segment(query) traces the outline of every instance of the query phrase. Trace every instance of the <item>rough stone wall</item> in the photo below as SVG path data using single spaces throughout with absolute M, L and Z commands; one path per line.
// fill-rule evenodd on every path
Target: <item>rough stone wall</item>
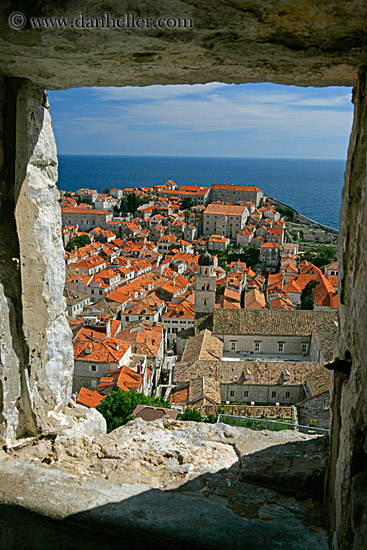
M 16 1 L 3 0 L 0 7 L 0 65 L 5 74 L 16 77 L 24 77 L 47 89 L 59 89 L 82 86 L 121 86 L 126 85 L 145 86 L 153 84 L 189 84 L 216 81 L 241 83 L 269 81 L 282 84 L 295 84 L 303 86 L 351 85 L 355 83 L 363 45 L 366 41 L 366 6 L 364 0 L 288 0 L 282 3 L 276 0 L 228 1 L 205 2 L 201 0 L 162 0 L 158 2 L 135 0 L 110 0 L 106 2 L 95 2 L 91 0 L 64 0 L 58 3 L 21 0 Z M 116 18 L 132 12 L 138 17 L 184 17 L 193 19 L 193 28 L 188 30 L 151 28 L 147 29 L 88 29 L 72 28 L 34 30 L 28 25 L 22 31 L 11 29 L 8 24 L 8 16 L 15 11 L 23 12 L 27 16 L 67 16 L 72 20 L 82 13 L 91 17 L 103 17 L 106 12 Z
M 292 419 L 292 408 L 285 406 L 252 406 L 230 405 L 220 405 L 216 406 L 212 405 L 204 405 L 199 410 L 202 415 L 206 416 L 210 414 L 217 415 L 218 411 L 226 414 L 237 416 L 244 416 L 257 418 L 276 419 Z
M 324 429 L 330 429 L 330 392 L 325 392 L 320 395 L 304 401 L 296 405 L 298 417 L 298 424 L 305 426 L 309 426 L 309 423 L 312 419 L 317 421 L 316 427 Z
M 367 337 L 367 256 L 365 247 L 367 238 L 367 101 L 367 80 L 366 67 L 361 67 L 358 84 L 354 91 L 355 116 L 350 141 L 340 217 L 339 254 L 339 289 L 340 303 L 339 310 L 340 322 L 339 345 L 339 358 L 352 360 L 351 373 L 335 372 L 332 411 L 331 454 L 329 466 L 329 476 L 326 495 L 329 500 L 334 548 L 359 550 L 365 546 L 367 538 L 367 359 L 366 351 Z
M 0 222 L 1 241 L 0 310 L 0 351 L 1 437 L 7 440 L 38 431 L 46 431 L 53 421 L 48 416 L 49 411 L 60 411 L 70 399 L 73 362 L 71 335 L 64 313 L 65 305 L 63 295 L 65 273 L 63 248 L 61 238 L 61 218 L 56 185 L 57 177 L 57 155 L 50 117 L 43 90 L 33 86 L 28 82 L 4 78 L 2 88 L 4 123 L 4 152 L 2 156 Z

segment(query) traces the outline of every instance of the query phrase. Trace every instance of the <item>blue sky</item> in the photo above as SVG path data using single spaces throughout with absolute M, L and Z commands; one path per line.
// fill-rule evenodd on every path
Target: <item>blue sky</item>
M 334 158 L 345 159 L 352 121 L 351 89 L 338 87 L 320 88 L 303 88 L 270 84 L 254 84 L 232 85 L 220 83 L 211 83 L 203 85 L 188 85 L 111 88 L 82 88 L 48 93 L 59 154 L 191 156 L 298 158 Z

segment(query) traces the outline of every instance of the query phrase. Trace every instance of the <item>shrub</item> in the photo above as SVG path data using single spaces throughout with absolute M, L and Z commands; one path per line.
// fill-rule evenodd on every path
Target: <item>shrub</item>
M 75 237 L 68 242 L 65 248 L 68 252 L 69 252 L 73 251 L 75 247 L 80 248 L 85 246 L 91 243 L 91 241 L 88 235 L 83 235 Z
M 146 405 L 158 407 L 171 408 L 171 404 L 165 401 L 161 398 L 152 397 L 148 397 L 141 393 L 139 393 L 134 390 L 126 391 L 120 389 L 105 397 L 101 404 L 95 408 L 106 418 L 108 433 L 132 419 L 132 414 L 137 405 Z

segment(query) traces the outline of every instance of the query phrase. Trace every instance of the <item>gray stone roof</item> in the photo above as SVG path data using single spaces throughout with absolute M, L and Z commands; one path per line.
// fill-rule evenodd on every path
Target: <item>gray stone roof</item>
M 101 316 L 110 316 L 111 318 L 115 318 L 120 310 L 121 306 L 118 302 L 110 301 L 105 300 L 107 299 L 101 299 L 85 307 L 82 313 L 79 314 L 79 317 L 89 316 L 91 311 L 100 311 Z
M 307 381 L 312 392 L 312 395 L 317 395 L 323 392 L 332 390 L 333 378 L 333 372 L 323 367 L 319 367 L 307 376 Z
M 212 378 L 206 378 L 202 377 L 190 381 L 189 386 L 189 394 L 188 405 L 192 404 L 203 399 L 208 401 L 208 404 L 221 404 L 220 382 Z
M 222 358 L 223 342 L 217 338 L 212 336 L 212 333 L 206 329 L 198 335 L 191 338 L 187 341 L 184 352 L 182 357 L 182 361 L 194 361 L 198 359 L 206 360 L 220 359 Z
M 311 335 L 312 329 L 318 325 L 323 325 L 325 328 L 330 327 L 334 327 L 337 320 L 337 312 L 331 311 L 314 311 L 298 310 L 294 311 L 282 310 L 257 310 L 227 309 L 214 309 L 213 333 L 217 335 L 226 334 L 232 334 L 243 335 L 248 334 L 282 336 L 300 336 Z
M 317 340 L 319 348 L 325 361 L 330 362 L 332 361 L 333 357 L 334 344 L 337 338 L 338 330 L 337 324 L 333 323 L 328 323 L 326 324 L 320 324 L 314 327 L 313 331 Z
M 263 362 L 241 361 L 213 361 L 197 360 L 192 363 L 186 362 L 176 362 L 174 376 L 175 382 L 193 380 L 201 377 L 214 379 L 221 383 L 227 384 L 233 382 L 237 382 L 241 384 L 250 385 L 256 384 L 263 385 L 298 385 L 304 382 L 311 373 L 320 368 L 324 364 L 313 362 Z
M 71 306 L 75 304 L 85 300 L 89 298 L 89 296 L 75 291 L 74 290 L 64 289 L 64 298 L 65 296 L 67 306 Z

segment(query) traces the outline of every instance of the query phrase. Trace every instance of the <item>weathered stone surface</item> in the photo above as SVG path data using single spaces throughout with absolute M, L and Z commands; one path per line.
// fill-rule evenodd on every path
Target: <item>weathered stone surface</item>
M 320 443 L 309 436 L 292 431 L 270 432 L 260 432 L 218 424 L 214 425 L 161 419 L 153 422 L 145 422 L 141 419 L 137 419 L 105 436 L 69 431 L 59 434 L 53 442 L 36 441 L 32 444 L 13 451 L 14 456 L 38 461 L 46 458 L 64 470 L 77 474 L 93 476 L 106 479 L 112 483 L 135 482 L 147 484 L 151 487 L 160 488 L 175 487 L 202 474 L 230 468 L 232 477 L 241 471 L 240 479 L 258 482 L 263 471 L 266 482 L 262 484 L 282 489 L 286 483 L 290 492 L 312 493 L 312 482 L 318 479 L 321 483 L 328 451 L 327 443 Z M 259 467 L 256 471 L 255 458 L 259 457 Z M 273 471 L 269 465 L 273 460 L 275 464 Z M 294 472 L 287 470 L 291 464 Z M 284 472 L 280 467 L 284 460 Z M 302 474 L 302 461 L 305 467 Z
M 242 465 L 240 479 L 246 481 L 275 489 L 283 493 L 303 496 L 307 494 L 322 501 L 324 496 L 325 471 L 329 454 L 329 439 L 326 435 L 312 440 L 291 442 L 284 444 L 271 446 L 265 450 L 249 454 L 242 458 Z
M 49 437 L 0 457 L 0 491 L 2 508 L 0 512 L 0 536 L 3 522 L 7 522 L 9 547 L 17 540 L 17 549 L 27 547 L 12 526 L 20 522 L 27 527 L 27 543 L 34 550 L 42 547 L 39 542 L 40 532 L 52 530 L 61 549 L 74 548 L 102 549 L 110 547 L 117 537 L 124 541 L 124 548 L 187 548 L 210 549 L 219 548 L 272 550 L 276 548 L 284 550 L 328 550 L 327 538 L 322 522 L 324 515 L 314 499 L 298 500 L 273 490 L 241 481 L 242 463 L 238 460 L 241 453 L 260 455 L 270 450 L 274 444 L 284 450 L 298 440 L 298 456 L 308 456 L 309 449 L 304 453 L 301 447 L 315 442 L 311 437 L 293 432 L 263 433 L 222 425 L 209 425 L 169 420 L 146 423 L 138 419 L 104 437 L 66 437 L 59 435 L 54 442 Z M 40 516 L 29 517 L 18 509 L 18 520 L 9 506 L 17 506 L 63 523 L 46 525 Z M 269 462 L 264 461 L 265 470 L 269 469 Z M 32 527 L 32 523 L 37 525 L 37 535 Z M 73 533 L 74 538 L 68 539 L 68 533 Z M 85 535 L 79 538 L 80 529 Z
M 193 83 L 216 81 L 235 83 L 268 81 L 279 83 L 317 86 L 354 84 L 366 37 L 366 8 L 364 0 L 324 0 L 316 3 L 312 0 L 293 0 L 285 3 L 268 0 L 217 2 L 166 0 L 142 3 L 137 0 L 111 0 L 102 5 L 91 1 L 68 1 L 56 4 L 40 2 L 1 2 L 0 64 L 3 74 L 26 78 L 48 89 L 59 89 L 82 86 L 108 86 Z M 155 20 L 159 17 L 180 17 L 193 18 L 194 29 L 82 29 L 74 28 L 31 30 L 29 25 L 20 31 L 9 28 L 8 16 L 15 11 L 23 12 L 27 16 L 68 16 L 71 22 L 83 12 L 86 17 L 103 17 L 107 11 L 111 17 L 117 18 L 129 13 Z
M 367 538 L 367 510 L 366 506 L 367 492 L 366 478 L 367 474 L 367 359 L 366 351 L 367 333 L 367 256 L 366 251 L 367 229 L 366 220 L 367 212 L 367 76 L 365 67 L 361 69 L 358 85 L 354 92 L 355 115 L 349 147 L 342 207 L 340 215 L 339 256 L 341 260 L 339 270 L 339 314 L 340 318 L 339 335 L 339 358 L 352 361 L 351 373 L 336 373 L 335 378 L 332 405 L 331 455 L 329 467 L 327 495 L 331 509 L 330 514 L 335 547 L 343 549 L 358 549 L 365 545 Z
M 58 200 L 59 194 L 56 186 L 57 176 L 57 154 L 51 119 L 44 97 L 43 91 L 26 83 L 19 90 L 17 102 L 16 182 L 15 186 L 18 197 L 15 214 L 20 248 L 20 264 L 24 334 L 29 353 L 29 362 L 31 366 L 28 383 L 32 409 L 37 419 L 37 427 L 47 429 L 47 413 L 52 410 L 59 410 L 66 406 L 70 398 L 73 367 L 73 351 L 70 331 L 65 315 L 65 304 L 63 296 L 63 289 L 65 278 L 64 252 L 61 236 L 61 214 Z M 29 159 L 25 166 L 24 159 Z
M 42 90 L 25 81 L 13 82 L 2 79 L 2 112 L 4 116 L 4 152 L 1 170 L 1 193 L 0 234 L 2 243 L 0 257 L 0 405 L 2 411 L 0 437 L 8 442 L 17 437 L 48 430 L 55 424 L 48 413 L 58 414 L 70 400 L 73 363 L 73 353 L 70 330 L 64 314 L 65 307 L 63 295 L 65 272 L 63 247 L 61 237 L 61 217 L 56 186 L 57 176 L 57 155 L 51 120 Z
M 28 350 L 25 342 L 23 328 L 23 317 L 21 297 L 21 282 L 19 264 L 19 242 L 14 214 L 17 197 L 14 186 L 15 176 L 15 153 L 16 99 L 20 83 L 2 77 L 0 82 L 1 112 L 1 134 L 0 205 L 0 359 L 0 405 L 2 411 L 0 421 L 1 425 L 0 434 L 0 440 L 10 440 L 26 432 L 35 432 L 36 424 L 31 408 L 27 383 L 28 357 Z M 23 162 L 27 163 L 26 152 L 23 153 Z
M 16 404 L 21 394 L 21 387 L 19 373 L 19 360 L 12 345 L 12 341 L 11 328 L 9 322 L 11 315 L 11 306 L 7 301 L 2 284 L 0 287 L 0 390 L 1 394 L 0 399 L 0 441 L 11 440 L 15 439 L 17 434 L 18 419 L 19 413 Z

